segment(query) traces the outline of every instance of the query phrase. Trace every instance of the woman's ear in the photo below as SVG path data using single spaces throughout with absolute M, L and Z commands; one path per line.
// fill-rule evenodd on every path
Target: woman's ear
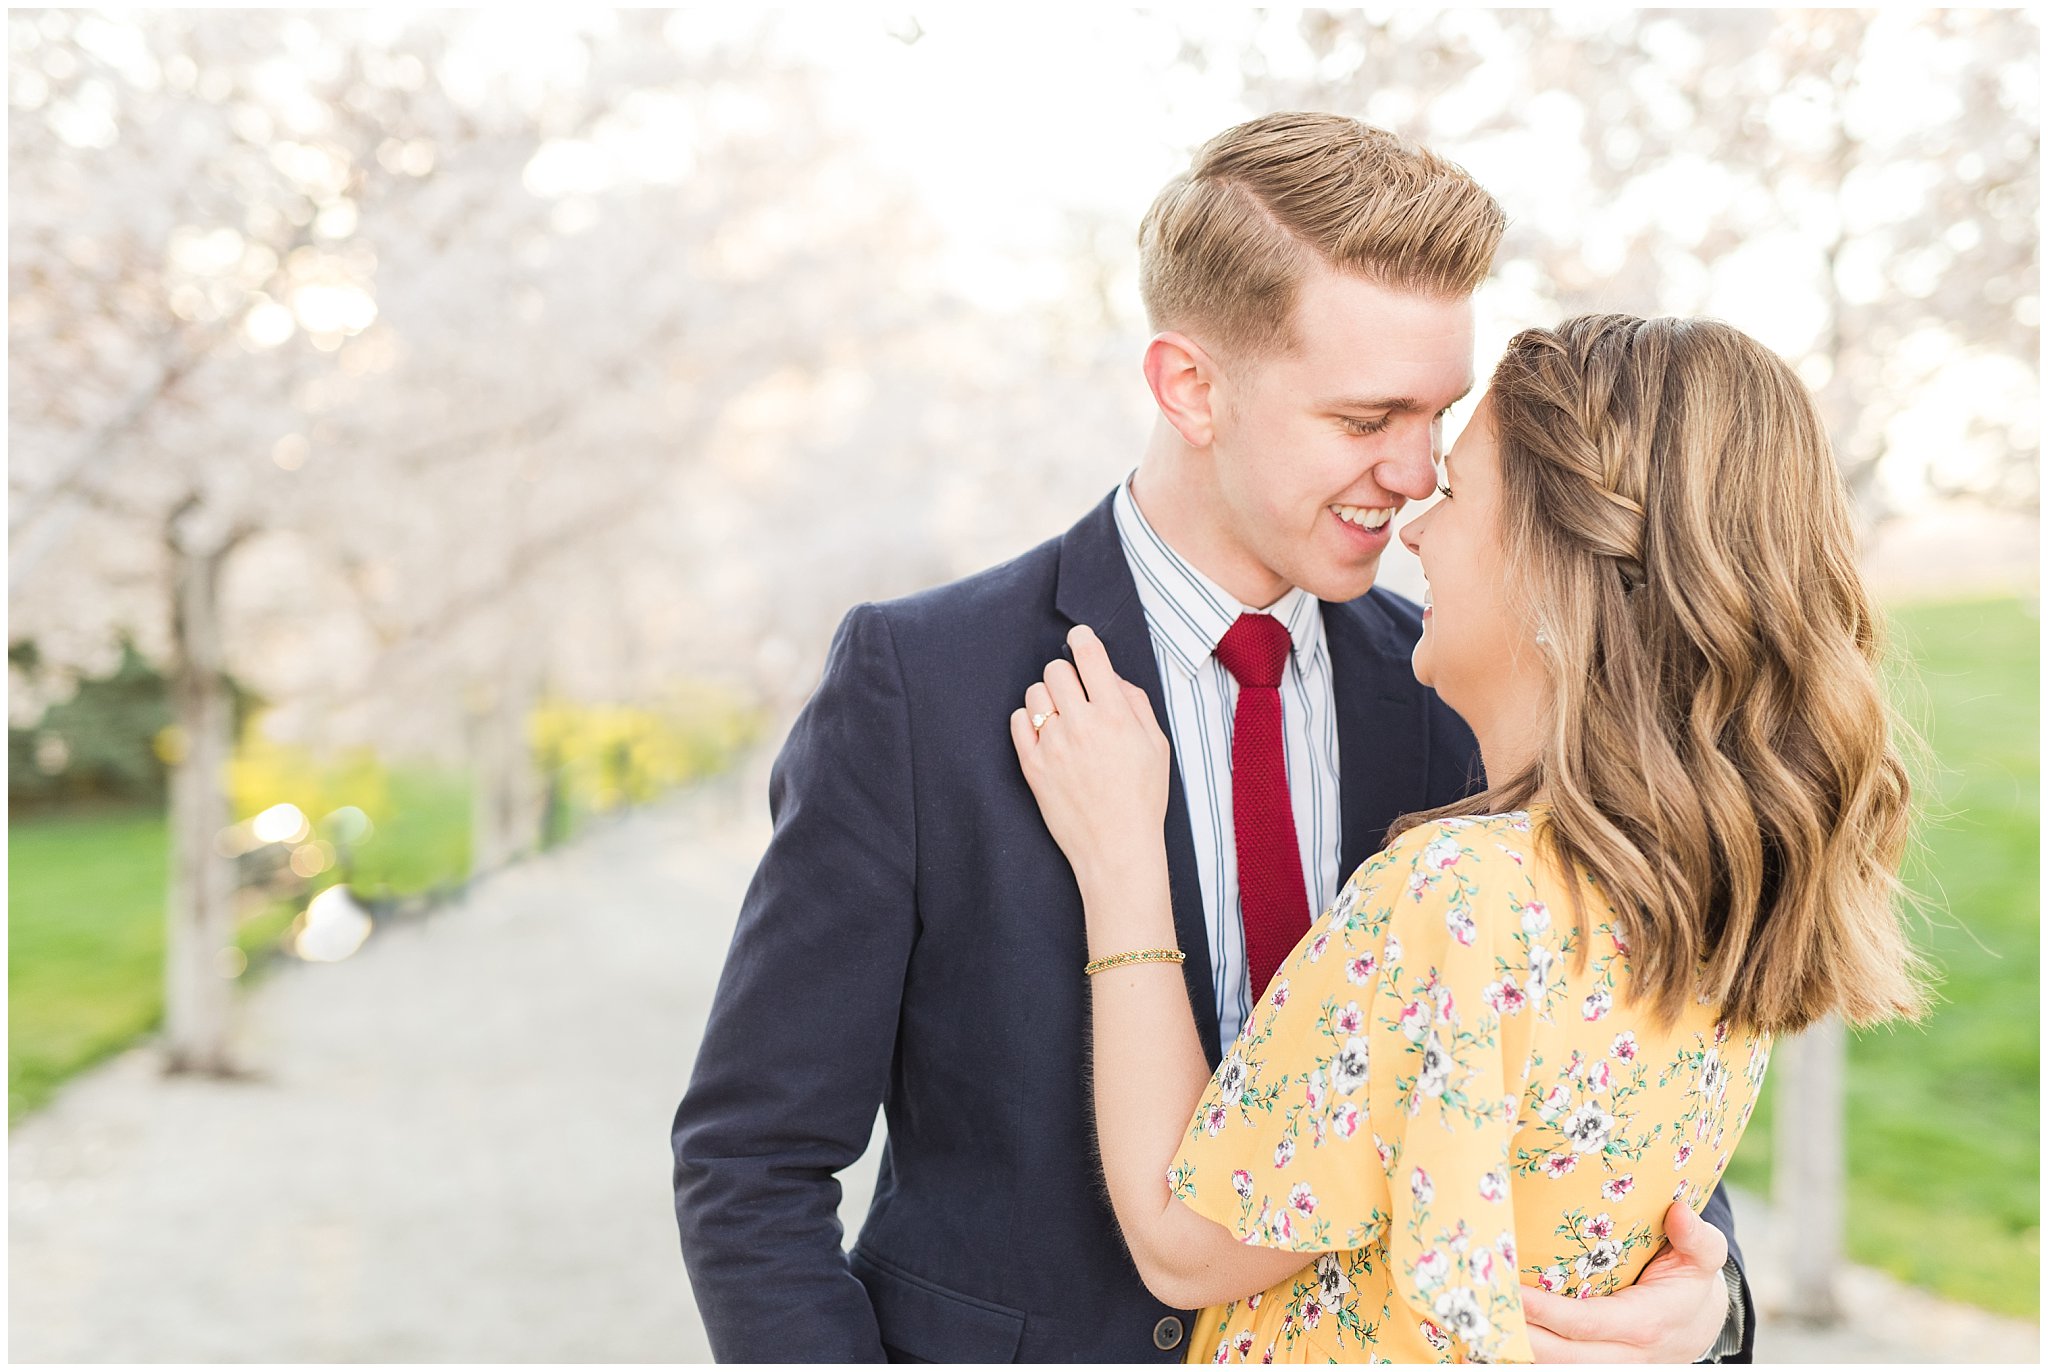
M 1143 361 L 1144 374 L 1160 413 L 1191 448 L 1208 448 L 1214 440 L 1214 396 L 1215 368 L 1212 359 L 1199 345 L 1180 332 L 1170 331 L 1156 335 L 1147 346 Z

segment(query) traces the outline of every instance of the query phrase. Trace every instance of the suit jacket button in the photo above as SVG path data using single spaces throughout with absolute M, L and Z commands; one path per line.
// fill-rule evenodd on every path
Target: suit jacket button
M 1168 1316 L 1159 1320 L 1153 1332 L 1153 1340 L 1156 1348 L 1163 1350 L 1170 1350 L 1178 1346 L 1182 1341 L 1184 1334 L 1182 1321 L 1177 1316 Z

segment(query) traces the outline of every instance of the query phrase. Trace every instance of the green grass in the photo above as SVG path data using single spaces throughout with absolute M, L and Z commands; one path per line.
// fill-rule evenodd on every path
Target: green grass
M 470 866 L 470 787 L 466 774 L 402 768 L 391 773 L 387 782 L 391 813 L 379 822 L 374 836 L 358 850 L 350 884 L 362 896 L 407 895 L 463 879 Z
M 157 1027 L 163 1003 L 164 902 L 167 883 L 167 828 L 162 810 L 103 807 L 12 819 L 9 828 L 9 1123 L 44 1104 L 62 1082 Z M 469 793 L 465 775 L 401 769 L 388 776 L 390 811 L 357 856 L 354 887 L 367 896 L 408 895 L 461 882 L 469 860 Z M 257 968 L 296 916 L 296 906 L 279 900 L 241 923 L 236 940 Z
M 63 1080 L 125 1046 L 156 1025 L 161 1013 L 166 873 L 166 822 L 161 810 L 103 810 L 12 820 L 9 827 L 9 1122 L 42 1104 Z
M 1848 1252 L 1851 1258 L 1948 1296 L 2013 1315 L 2038 1316 L 2039 1220 L 2038 616 L 2016 599 L 1996 599 L 1902 608 L 1891 613 L 1895 645 L 1914 667 L 1899 678 L 1897 700 L 1927 745 L 1912 767 L 1923 819 L 1906 880 L 1930 902 L 1915 938 L 1940 975 L 1939 1001 L 1924 1024 L 1861 1033 L 1851 1040 L 1846 1103 L 1849 1140 Z M 1766 1100 L 1730 1168 L 1729 1180 L 1762 1191 L 1768 1188 L 1770 1127 Z

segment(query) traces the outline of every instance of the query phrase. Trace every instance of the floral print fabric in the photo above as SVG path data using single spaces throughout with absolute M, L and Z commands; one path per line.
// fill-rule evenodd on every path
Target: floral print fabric
M 1607 1295 L 1632 1282 L 1662 1243 L 1662 1214 L 1673 1198 L 1703 1208 L 1753 1111 L 1768 1059 L 1769 1039 L 1722 1024 L 1711 1005 L 1693 1004 L 1669 1030 L 1635 1014 L 1628 1000 L 1628 951 L 1610 906 L 1583 873 L 1569 879 L 1540 838 L 1540 810 L 1450 819 L 1412 829 L 1361 868 L 1281 967 L 1214 1075 L 1168 1178 L 1176 1197 L 1249 1243 L 1303 1252 L 1304 1270 L 1264 1292 L 1203 1312 L 1190 1341 L 1188 1361 L 1532 1361 L 1519 1284 L 1575 1296 Z M 1574 917 L 1575 883 L 1586 928 Z

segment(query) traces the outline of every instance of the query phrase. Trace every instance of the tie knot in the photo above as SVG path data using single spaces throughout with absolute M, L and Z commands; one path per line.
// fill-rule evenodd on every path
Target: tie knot
M 1242 687 L 1276 688 L 1293 642 L 1285 625 L 1270 614 L 1248 613 L 1239 616 L 1216 647 L 1216 656 Z

